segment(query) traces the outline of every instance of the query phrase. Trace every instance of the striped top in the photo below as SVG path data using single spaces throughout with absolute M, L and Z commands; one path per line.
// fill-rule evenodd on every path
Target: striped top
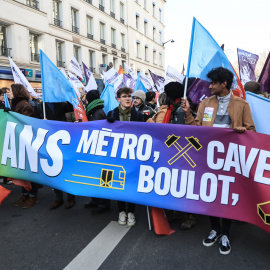
M 219 102 L 219 104 L 216 116 L 213 127 L 228 128 L 230 128 L 231 120 L 231 119 L 228 113 L 227 108 L 230 101 L 231 95 L 231 91 L 229 94 L 223 97 L 216 96 Z

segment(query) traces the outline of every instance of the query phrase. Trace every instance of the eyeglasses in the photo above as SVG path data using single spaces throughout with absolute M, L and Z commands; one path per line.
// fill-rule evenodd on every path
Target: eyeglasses
M 124 99 L 128 98 L 132 98 L 132 96 L 130 95 L 124 95 L 119 98 L 124 98 Z
M 133 100 L 139 100 L 141 98 L 137 97 L 133 97 Z

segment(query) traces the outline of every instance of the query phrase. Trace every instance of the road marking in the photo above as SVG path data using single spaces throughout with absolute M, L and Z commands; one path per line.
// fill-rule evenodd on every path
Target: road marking
M 121 240 L 125 235 L 129 231 L 130 227 L 124 226 L 119 225 L 117 221 L 111 221 L 84 249 L 63 269 L 65 270 L 94 270 L 98 269 L 105 260 Z

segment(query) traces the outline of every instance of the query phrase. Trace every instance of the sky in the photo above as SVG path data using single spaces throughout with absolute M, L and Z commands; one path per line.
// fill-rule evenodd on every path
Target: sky
M 165 44 L 165 69 L 169 65 L 175 68 L 181 72 L 184 64 L 186 69 L 187 65 L 192 24 L 193 17 L 195 17 L 209 32 L 219 45 L 225 44 L 225 52 L 231 63 L 237 62 L 237 48 L 256 54 L 270 51 L 270 0 L 187 0 L 166 0 L 164 18 L 165 29 L 164 42 L 168 40 L 172 39 L 176 42 Z

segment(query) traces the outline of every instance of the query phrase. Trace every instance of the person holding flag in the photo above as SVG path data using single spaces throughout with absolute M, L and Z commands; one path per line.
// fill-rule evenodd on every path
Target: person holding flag
M 249 105 L 244 99 L 238 97 L 233 94 L 231 88 L 234 76 L 230 70 L 222 67 L 218 67 L 211 70 L 207 75 L 210 80 L 210 84 L 209 88 L 212 96 L 202 101 L 199 106 L 196 118 L 192 115 L 187 98 L 181 100 L 181 106 L 185 114 L 185 123 L 189 125 L 193 125 L 234 129 L 237 133 L 243 133 L 247 130 L 256 131 L 253 121 Z M 208 237 L 203 240 L 203 245 L 209 247 L 215 244 L 220 239 L 220 245 L 219 250 L 220 254 L 225 255 L 229 254 L 231 251 L 230 243 L 228 238 L 231 226 L 231 220 L 229 219 L 222 218 L 220 224 L 220 219 L 217 217 L 210 217 L 211 227 L 211 231 Z

